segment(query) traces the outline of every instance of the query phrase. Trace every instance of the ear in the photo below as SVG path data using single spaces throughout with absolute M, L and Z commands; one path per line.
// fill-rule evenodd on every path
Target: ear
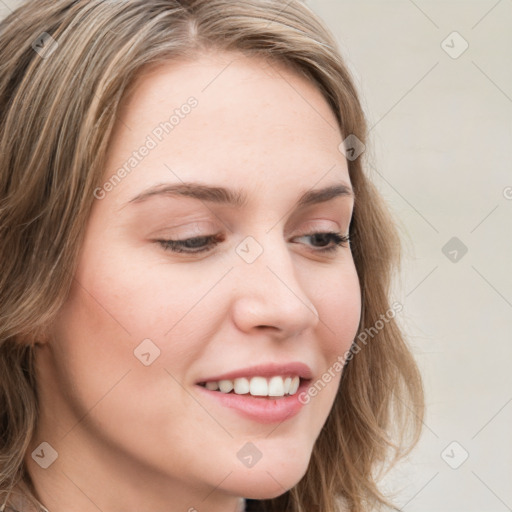
M 43 345 L 48 343 L 50 339 L 49 330 L 47 327 L 38 327 L 35 331 L 17 334 L 16 338 L 18 343 L 22 345 L 34 346 L 39 345 Z
M 46 327 L 41 327 L 35 334 L 32 339 L 32 344 L 35 345 L 44 345 L 50 342 L 51 337 L 49 332 L 49 328 L 45 326 Z

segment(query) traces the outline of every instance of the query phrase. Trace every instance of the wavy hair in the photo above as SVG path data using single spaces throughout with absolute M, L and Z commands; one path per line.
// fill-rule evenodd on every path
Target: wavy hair
M 342 136 L 355 135 L 364 145 L 367 140 L 367 126 L 356 88 L 330 31 L 300 0 L 41 0 L 27 1 L 0 23 L 0 395 L 0 504 L 16 486 L 37 502 L 23 462 L 38 420 L 37 383 L 34 374 L 34 345 L 66 301 L 94 197 L 93 190 L 100 186 L 111 136 L 121 101 L 148 66 L 179 58 L 193 59 L 207 51 L 234 51 L 284 65 L 310 80 L 322 93 L 336 117 Z M 352 512 L 391 505 L 378 487 L 377 469 L 397 460 L 411 449 L 419 438 L 423 413 L 423 390 L 419 371 L 394 317 L 344 365 L 338 393 L 326 422 L 315 443 L 309 466 L 299 483 L 279 497 L 260 501 L 261 510 L 276 512 L 338 512 L 342 505 Z M 353 256 L 361 287 L 362 311 L 359 334 L 374 326 L 390 307 L 390 282 L 400 263 L 400 238 L 386 205 L 369 178 L 361 157 L 347 161 L 356 199 L 350 232 Z

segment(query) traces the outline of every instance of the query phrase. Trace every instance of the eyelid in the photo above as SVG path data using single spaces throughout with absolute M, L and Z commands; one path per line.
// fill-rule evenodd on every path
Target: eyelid
M 333 220 L 323 218 L 321 219 L 315 219 L 309 220 L 304 224 L 300 224 L 300 228 L 299 231 L 323 230 L 327 231 L 330 230 L 334 230 L 341 231 L 341 225 L 337 222 Z M 319 224 L 319 222 L 324 222 L 325 224 Z M 333 228 L 332 223 L 337 227 Z M 331 225 L 324 225 L 328 223 Z
M 158 236 L 165 236 L 183 238 L 190 238 L 210 235 L 219 230 L 220 228 L 212 223 L 207 221 L 201 222 L 192 223 L 188 222 L 171 227 L 165 228 L 152 235 L 153 237 Z

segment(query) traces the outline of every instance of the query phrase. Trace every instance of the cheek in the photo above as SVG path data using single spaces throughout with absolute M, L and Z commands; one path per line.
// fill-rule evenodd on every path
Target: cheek
M 318 284 L 314 292 L 316 299 L 315 305 L 317 308 L 320 319 L 319 328 L 323 331 L 324 350 L 329 359 L 334 359 L 349 349 L 356 335 L 359 326 L 361 311 L 361 293 L 358 276 L 354 264 L 348 264 L 325 281 L 324 287 Z
M 54 327 L 55 366 L 65 383 L 78 391 L 85 408 L 93 403 L 127 372 L 131 371 L 130 380 L 136 378 L 147 379 L 148 371 L 152 375 L 159 370 L 162 375 L 167 367 L 177 379 L 181 380 L 187 368 L 197 357 L 214 326 L 199 322 L 211 301 L 201 299 L 211 286 L 212 276 L 197 276 L 196 273 L 179 271 L 179 267 L 157 262 L 148 264 L 142 251 L 123 251 L 114 247 L 101 246 L 86 240 L 71 291 Z M 147 389 L 147 380 L 134 391 Z M 143 365 L 150 360 L 150 366 Z
M 101 324 L 108 324 L 111 328 L 120 330 L 134 342 L 153 337 L 161 339 L 165 344 L 170 335 L 175 332 L 190 329 L 188 312 L 201 302 L 215 283 L 230 268 L 226 265 L 213 271 L 206 265 L 197 267 L 174 261 L 164 252 L 149 246 L 142 248 L 123 243 L 112 244 L 108 247 L 98 248 L 91 243 L 85 245 L 84 257 L 77 271 L 77 278 L 91 294 L 79 289 L 78 293 L 83 299 L 94 298 L 90 303 L 91 315 Z
M 333 404 L 338 391 L 345 357 L 353 342 L 359 326 L 361 311 L 361 294 L 358 276 L 353 262 L 349 259 L 338 269 L 330 269 L 319 279 L 310 281 L 309 293 L 317 310 L 320 319 L 316 338 L 318 343 L 318 351 L 322 356 L 319 376 L 311 382 L 309 387 L 299 398 L 306 408 L 310 408 L 314 413 L 310 416 L 312 421 L 311 430 L 316 438 L 330 413 Z
M 63 432 L 69 431 L 79 423 L 112 446 L 121 446 L 141 459 L 152 458 L 156 462 L 173 448 L 161 445 L 157 450 L 151 442 L 134 444 L 134 439 L 171 439 L 185 443 L 186 437 L 180 423 L 173 422 L 173 412 L 178 410 L 200 424 L 202 417 L 195 402 L 188 401 L 179 384 L 200 349 L 201 336 L 196 327 L 195 337 L 187 318 L 176 326 L 167 337 L 163 335 L 185 315 L 190 306 L 181 292 L 178 296 L 175 290 L 151 279 L 149 272 L 132 273 L 129 269 L 144 268 L 122 259 L 108 258 L 92 258 L 79 268 L 68 299 L 54 325 L 52 348 L 43 378 L 62 394 L 64 405 L 62 409 L 71 415 L 61 420 Z M 146 339 L 153 340 L 142 350 L 137 350 Z M 149 353 L 150 365 L 144 365 L 145 353 Z M 76 427 L 72 435 L 79 433 Z

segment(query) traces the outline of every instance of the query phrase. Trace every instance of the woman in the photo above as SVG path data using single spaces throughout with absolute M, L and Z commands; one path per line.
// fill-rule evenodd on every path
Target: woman
M 390 274 L 398 263 L 398 238 L 384 203 L 363 171 L 366 122 L 354 86 L 329 32 L 302 2 L 202 0 L 43 0 L 25 3 L 0 25 L 1 313 L 1 498 L 5 510 L 78 510 L 227 511 L 244 510 L 358 512 L 388 504 L 376 485 L 375 470 L 389 459 L 391 448 L 396 458 L 404 453 L 405 428 L 412 422 L 412 445 L 418 438 L 422 414 L 421 380 L 394 316 L 402 306 L 389 300 Z

